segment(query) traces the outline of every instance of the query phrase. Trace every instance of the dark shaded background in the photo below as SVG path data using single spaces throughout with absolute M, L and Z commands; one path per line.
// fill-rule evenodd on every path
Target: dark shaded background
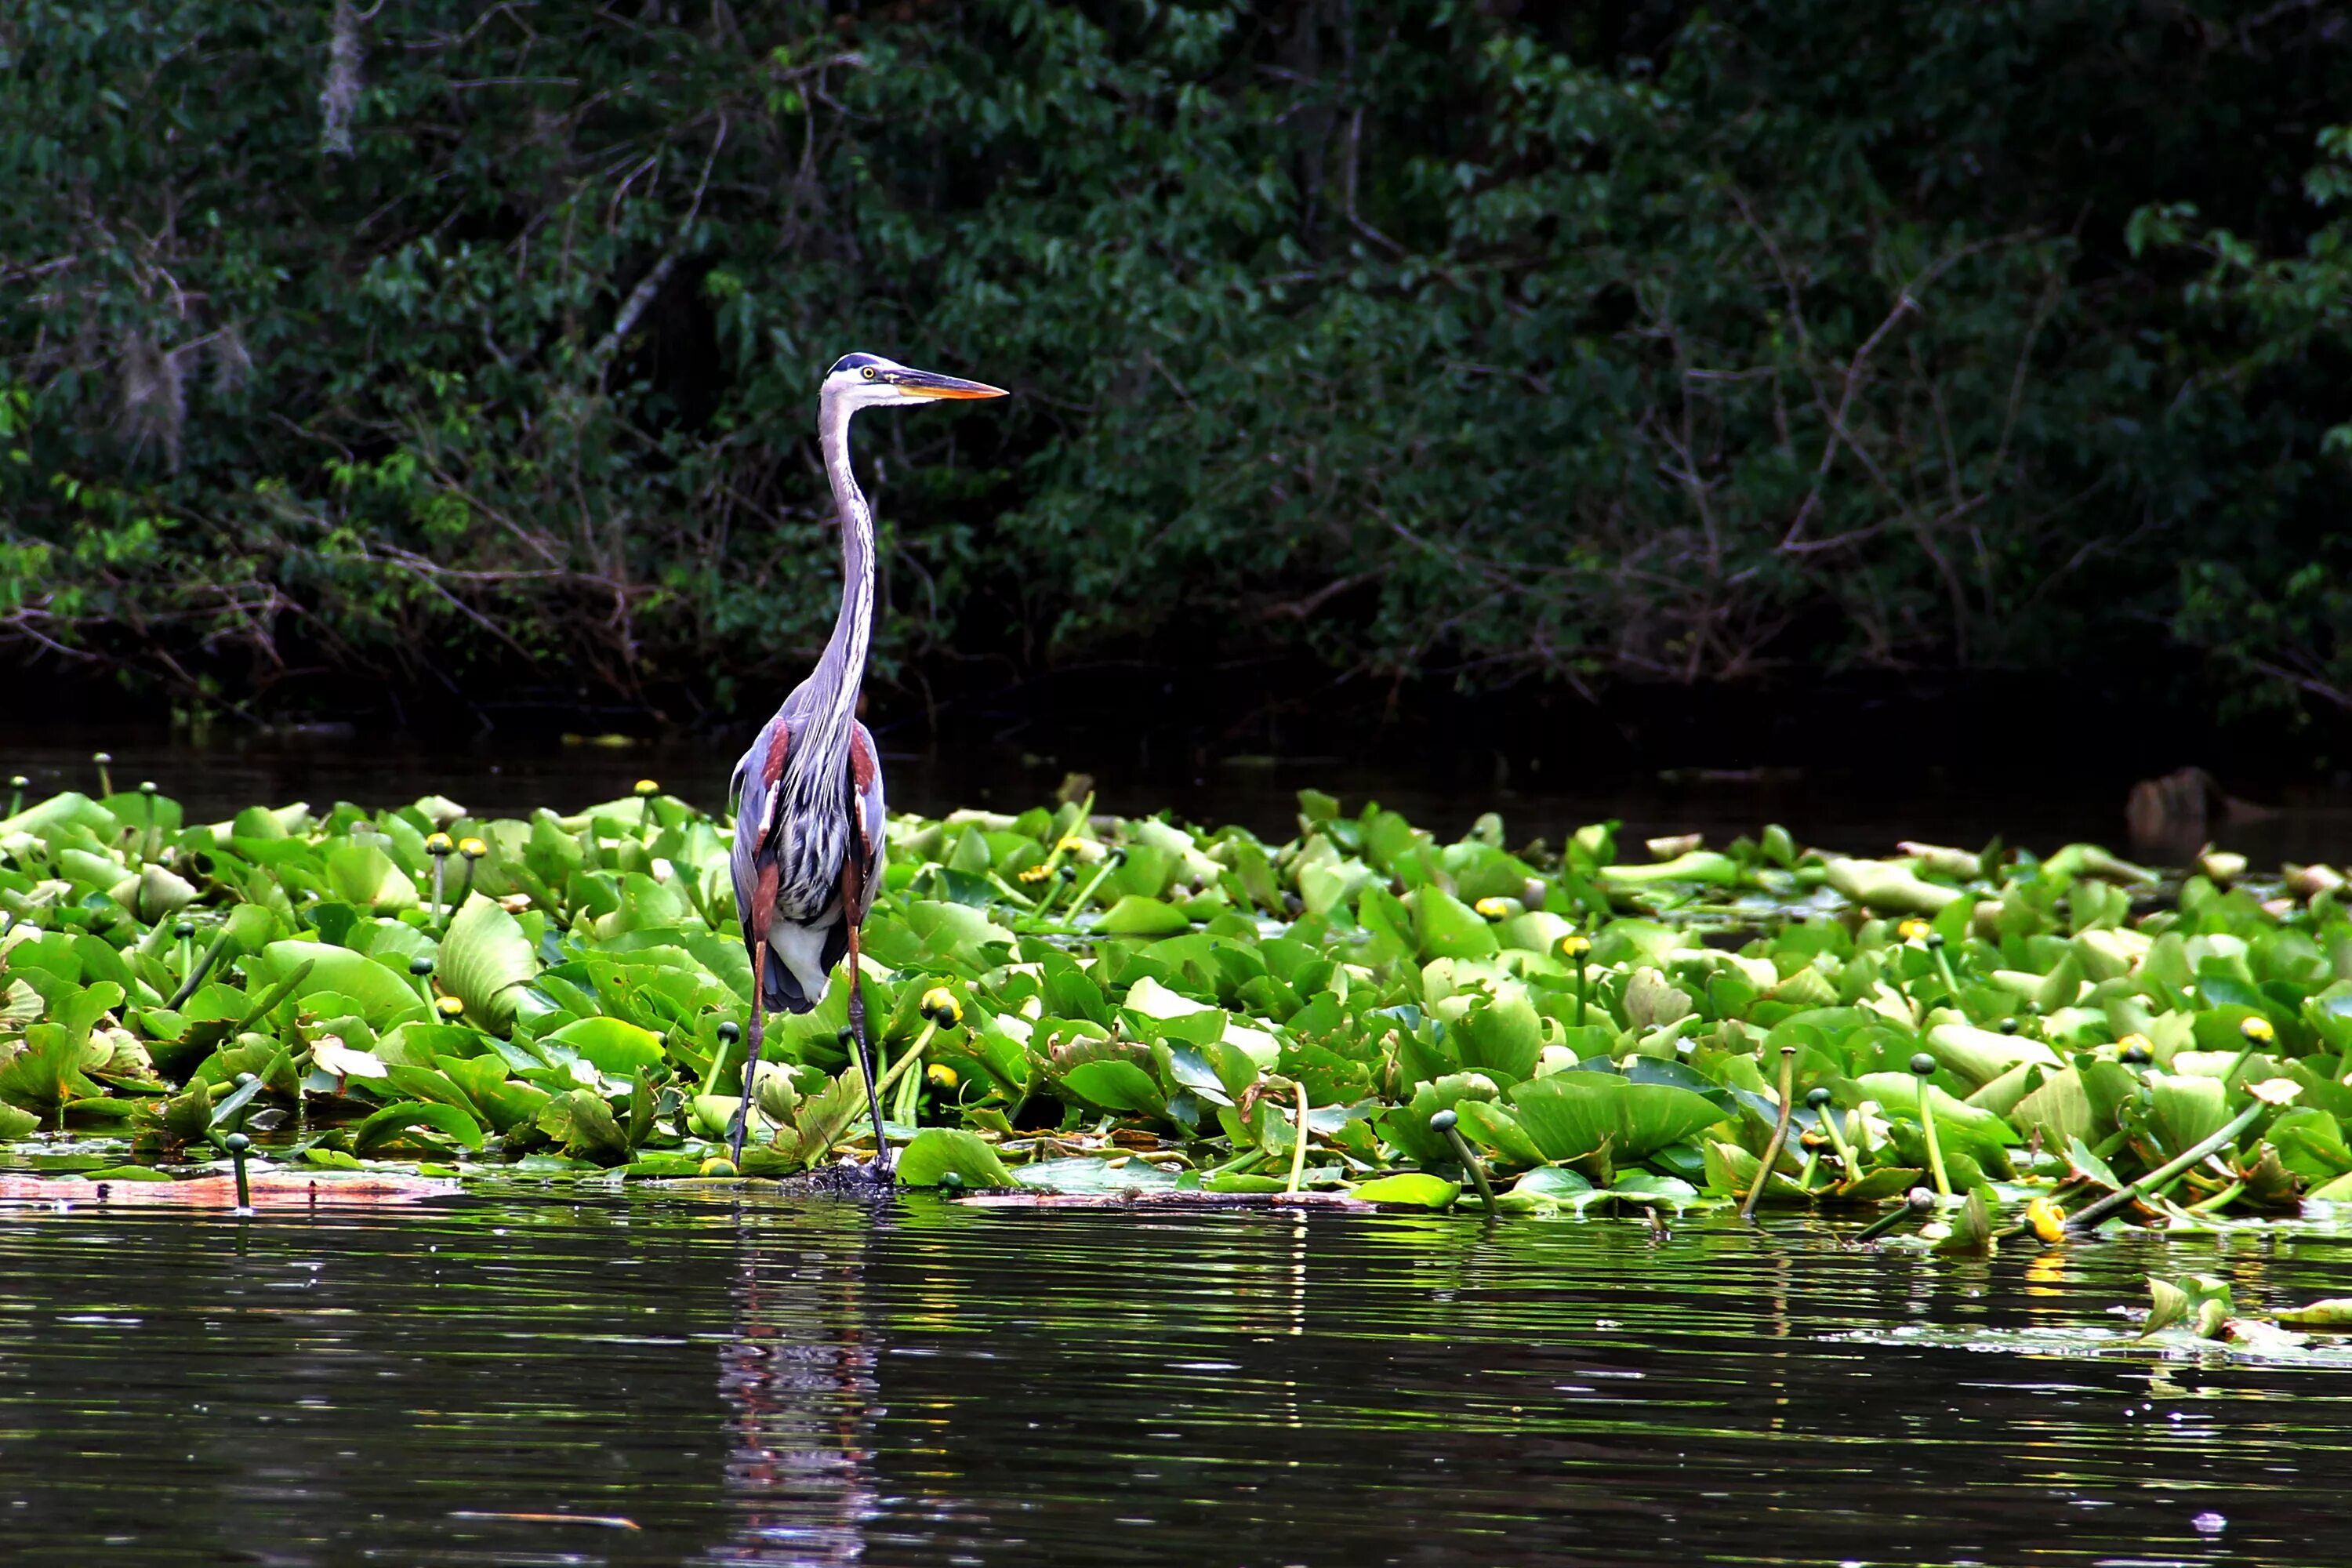
M 810 436 L 815 380 L 841 351 L 866 348 L 1013 387 L 1009 403 L 866 418 L 858 439 L 887 533 L 872 720 L 902 747 L 992 745 L 1045 755 L 1101 731 L 1187 756 L 1442 757 L 1452 771 L 1834 764 L 1863 779 L 2000 753 L 2097 791 L 2189 759 L 2269 782 L 2326 781 L 2342 763 L 2345 448 L 2345 150 L 2325 133 L 2352 93 L 2346 6 L 2322 4 L 1537 5 L 1287 0 L 1186 7 L 987 0 L 793 4 L 58 4 L 0 15 L 0 626 L 8 718 L 308 719 L 446 735 L 604 729 L 732 735 L 799 677 L 834 614 L 836 546 Z

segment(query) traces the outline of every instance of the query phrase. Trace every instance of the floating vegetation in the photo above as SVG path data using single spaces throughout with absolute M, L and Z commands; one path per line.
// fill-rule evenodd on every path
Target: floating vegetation
M 877 1086 L 907 1184 L 1071 1195 L 1342 1194 L 1355 1202 L 1519 1216 L 1720 1207 L 1842 1210 L 1895 1247 L 2060 1246 L 2103 1226 L 2208 1230 L 2280 1218 L 2352 1193 L 2352 928 L 2325 867 L 2254 883 L 2219 857 L 2177 883 L 2084 844 L 2035 856 L 1910 844 L 1888 860 L 1804 851 L 1780 827 L 1717 849 L 1680 838 L 1622 858 L 1609 825 L 1513 852 L 1494 816 L 1448 845 L 1392 813 L 1307 792 L 1288 842 L 1060 807 L 896 821 L 862 980 L 881 1056 Z M 873 1151 L 839 976 L 815 1012 L 772 1017 L 740 1173 L 723 1157 L 740 1092 L 749 965 L 736 931 L 725 826 L 650 783 L 578 815 L 484 820 L 433 796 L 394 810 L 257 806 L 202 825 L 155 787 L 23 804 L 0 827 L 0 1166 L 46 1185 L 229 1175 L 234 1150 L 268 1188 L 288 1172 L 728 1180 L 819 1173 Z

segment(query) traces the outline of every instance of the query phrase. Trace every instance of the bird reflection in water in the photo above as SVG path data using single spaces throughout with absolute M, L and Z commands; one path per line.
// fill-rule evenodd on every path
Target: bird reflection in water
M 801 1252 L 791 1264 L 772 1252 L 762 1259 L 753 1235 L 747 1233 L 734 1337 L 719 1352 L 719 1392 L 727 1407 L 730 1441 L 724 1479 L 730 1538 L 705 1553 L 701 1562 L 785 1565 L 856 1563 L 863 1559 L 866 1524 L 877 1513 L 872 1436 L 881 1415 L 876 1346 L 862 1321 L 861 1259 L 851 1253 Z

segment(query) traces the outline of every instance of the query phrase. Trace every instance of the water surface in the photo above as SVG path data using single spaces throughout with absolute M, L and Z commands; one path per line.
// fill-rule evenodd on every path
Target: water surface
M 2115 1327 L 2111 1306 L 2141 1300 L 2140 1269 L 2215 1268 L 2237 1279 L 2242 1304 L 2338 1292 L 2344 1244 L 2326 1237 L 2105 1245 L 1969 1263 L 1849 1251 L 1805 1222 L 1691 1221 L 1661 1241 L 1633 1220 L 1481 1225 L 1456 1218 L 978 1213 L 909 1196 L 888 1205 L 476 1195 L 394 1211 L 191 1217 L 148 1211 L 0 1210 L 0 1531 L 8 1563 L 1595 1564 L 1727 1563 L 2339 1563 L 2352 1373 L 2209 1358 L 2020 1350 L 2024 1331 Z

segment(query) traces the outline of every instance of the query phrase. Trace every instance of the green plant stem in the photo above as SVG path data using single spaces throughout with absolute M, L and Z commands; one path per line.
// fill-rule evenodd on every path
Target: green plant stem
M 1253 1149 L 1202 1172 L 1203 1182 L 1226 1175 L 1241 1173 L 1260 1163 L 1269 1157 L 1265 1150 Z
M 2235 1181 L 2215 1194 L 2196 1203 L 2185 1206 L 2187 1212 L 2200 1215 L 2215 1211 L 2225 1206 L 2242 1194 L 2244 1188 L 2244 1182 Z
M 2222 1076 L 2221 1081 L 2225 1089 L 2233 1084 L 2247 1061 L 2255 1051 L 2259 1044 L 2266 1044 L 2250 1039 L 2235 1056 Z
M 1498 1211 L 1491 1184 L 1483 1165 L 1457 1127 L 1445 1129 L 1444 1135 L 1453 1148 L 1458 1160 L 1471 1177 L 1487 1215 L 1493 1218 Z
M 2257 1120 L 2267 1105 L 2258 1099 L 2210 1137 L 2153 1172 L 2074 1212 L 2067 1220 L 2068 1229 L 2088 1229 L 2151 1191 L 2159 1189 L 2210 1154 L 2230 1144 Z
M 1874 1221 L 1856 1236 L 1856 1243 L 1874 1241 L 1894 1230 L 1914 1212 L 1906 1202 L 1892 1212 Z
M 1792 1044 L 1780 1047 L 1781 1060 L 1779 1080 L 1779 1111 L 1774 1129 L 1759 1164 L 1758 1173 L 1743 1201 L 1739 1216 L 1744 1220 L 1750 1219 L 1783 1149 L 1793 1113 L 1793 1068 L 1796 1047 Z
M 1308 1125 L 1309 1105 L 1307 1089 L 1303 1083 L 1295 1082 L 1297 1103 L 1293 1156 L 1285 1191 L 1294 1194 L 1301 1189 L 1303 1179 L 1309 1129 Z
M 197 963 L 165 1005 L 168 1010 L 176 1010 L 185 1004 L 201 985 L 207 973 L 224 955 L 231 942 L 228 932 L 223 931 L 212 942 Z
M 1069 906 L 1068 914 L 1074 917 L 1082 912 L 1090 905 L 1098 889 L 1116 868 L 1117 862 L 1114 857 L 1106 854 L 1102 864 Z
M 917 1040 L 882 1072 L 876 1086 L 877 1094 L 887 1094 L 920 1058 L 938 1030 L 937 1023 L 927 1022 Z
M 1930 1096 L 1932 1085 L 1927 1079 L 1918 1079 L 1919 1103 L 1925 1141 L 1933 1179 L 1939 1198 L 1950 1198 L 1953 1194 L 1941 1154 L 1936 1118 Z
M 1837 1107 L 1826 1103 L 1822 1107 L 1819 1119 L 1838 1155 L 1847 1179 L 1853 1179 L 1861 1173 L 1858 1157 L 1848 1142 L 1837 1117 Z

